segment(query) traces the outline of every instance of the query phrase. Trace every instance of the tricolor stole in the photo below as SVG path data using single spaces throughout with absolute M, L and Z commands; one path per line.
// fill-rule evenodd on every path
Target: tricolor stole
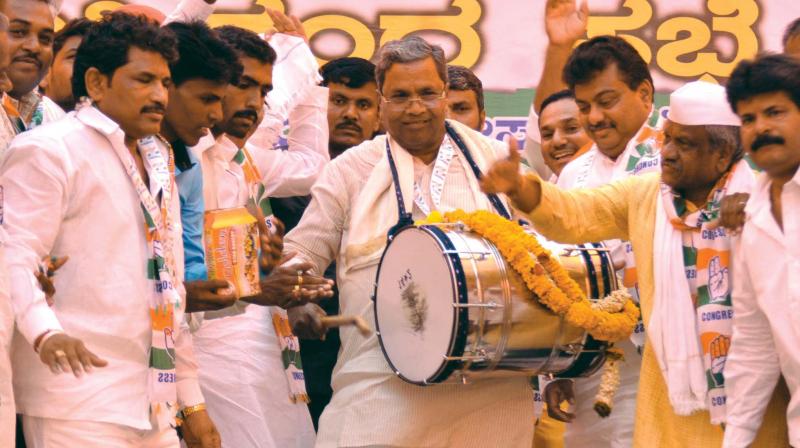
M 299 340 L 292 332 L 286 310 L 276 306 L 269 307 L 276 335 L 281 351 L 284 368 L 290 391 L 290 400 L 294 403 L 306 403 L 310 402 L 306 389 L 304 375 L 300 358 L 300 351 Z M 252 157 L 246 149 L 240 148 L 232 160 L 241 166 L 249 191 L 250 201 L 259 207 L 266 219 L 267 226 L 271 229 L 272 225 L 271 219 L 273 212 L 264 186 L 261 180 L 261 175 L 252 159 Z
M 708 223 L 717 218 L 720 208 L 720 202 L 725 193 L 724 186 L 715 190 L 711 198 L 703 209 L 690 211 L 685 200 L 677 196 L 673 197 L 672 206 L 667 208 L 667 212 L 676 228 L 682 229 L 684 268 L 696 311 L 696 320 L 708 385 L 707 403 L 712 423 L 724 422 L 726 397 L 724 382 L 723 371 L 731 340 L 733 311 L 731 299 L 732 282 L 730 277 L 731 255 L 731 239 L 723 228 L 710 229 Z

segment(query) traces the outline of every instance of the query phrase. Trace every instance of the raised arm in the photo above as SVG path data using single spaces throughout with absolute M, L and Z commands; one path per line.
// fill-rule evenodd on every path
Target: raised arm
M 524 176 L 519 173 L 519 154 L 512 139 L 508 157 L 495 162 L 481 181 L 481 188 L 488 193 L 504 193 L 509 197 L 516 208 L 529 216 L 536 229 L 546 237 L 555 241 L 566 243 L 580 243 L 620 238 L 628 240 L 628 212 L 630 203 L 642 196 L 646 187 L 657 188 L 659 179 L 649 176 L 632 177 L 600 188 L 565 191 L 542 180 L 539 176 L 532 174 Z
M 547 0 L 545 7 L 545 27 L 548 37 L 548 42 L 542 75 L 537 87 L 533 103 L 534 111 L 539 114 L 542 102 L 550 95 L 567 87 L 562 80 L 562 71 L 577 40 L 586 35 L 589 12 L 587 0 L 583 0 L 579 8 L 576 4 L 576 0 Z

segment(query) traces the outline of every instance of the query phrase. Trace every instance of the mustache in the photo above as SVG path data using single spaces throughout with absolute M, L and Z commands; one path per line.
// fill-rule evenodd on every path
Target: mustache
M 253 120 L 254 122 L 258 120 L 258 114 L 254 110 L 246 109 L 245 110 L 241 110 L 236 112 L 233 114 L 233 118 L 249 118 Z
M 755 152 L 762 147 L 773 144 L 781 145 L 785 144 L 785 140 L 783 137 L 766 134 L 758 135 L 751 145 L 751 151 Z
M 348 119 L 344 119 L 339 123 L 335 126 L 338 130 L 339 129 L 347 127 L 352 127 L 357 129 L 360 131 L 362 130 L 361 126 L 356 123 L 355 121 Z
M 588 125 L 588 129 L 590 132 L 594 132 L 599 131 L 605 129 L 610 129 L 615 127 L 614 124 L 608 121 L 604 121 L 598 124 L 590 124 Z
M 140 113 L 144 114 L 145 113 L 158 113 L 162 115 L 164 115 L 166 110 L 166 106 L 164 104 L 160 103 L 153 103 L 155 104 L 145 106 L 141 109 Z
M 40 68 L 42 67 L 42 63 L 39 59 L 37 54 L 24 49 L 22 54 L 12 58 L 12 62 L 19 61 L 23 59 L 32 59 L 36 65 Z

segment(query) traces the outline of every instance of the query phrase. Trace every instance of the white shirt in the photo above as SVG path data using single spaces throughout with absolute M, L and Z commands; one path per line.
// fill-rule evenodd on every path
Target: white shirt
M 328 88 L 315 86 L 307 96 L 289 114 L 290 129 L 288 137 L 289 150 L 278 150 L 272 148 L 278 141 L 265 141 L 258 143 L 248 140 L 244 146 L 252 157 L 268 195 L 272 197 L 306 196 L 329 159 L 327 113 Z M 240 165 L 232 160 L 239 148 L 225 136 L 215 139 L 208 134 L 192 150 L 200 161 L 203 172 L 204 188 L 204 200 L 206 209 L 226 208 L 221 202 L 231 202 L 241 206 L 245 203 L 248 195 L 243 172 Z
M 182 0 L 166 18 L 163 24 L 165 25 L 174 22 L 188 23 L 194 21 L 200 21 L 204 22 L 214 11 L 214 4 L 209 4 L 204 0 Z
M 290 390 L 282 362 L 282 355 L 271 318 L 270 307 L 252 305 L 244 308 L 239 304 L 214 313 L 205 313 L 205 318 L 193 337 L 200 366 L 201 384 L 210 415 L 217 426 L 225 445 L 231 447 L 309 447 L 314 445 L 315 435 L 307 405 L 290 403 Z M 307 195 L 312 185 L 328 160 L 326 111 L 328 96 L 327 88 L 315 87 L 306 99 L 295 107 L 290 114 L 289 151 L 275 150 L 246 143 L 246 148 L 252 157 L 269 196 Z M 239 148 L 223 134 L 218 139 L 208 136 L 192 149 L 200 161 L 203 177 L 203 192 L 206 210 L 246 206 L 250 192 L 241 165 L 233 160 Z
M 20 335 L 15 335 L 13 355 L 14 381 L 18 412 L 37 417 L 108 422 L 149 430 L 148 359 L 151 341 L 150 296 L 154 291 L 147 277 L 145 261 L 150 257 L 144 231 L 145 226 L 139 198 L 112 145 L 124 145 L 124 134 L 117 124 L 93 107 L 87 107 L 56 122 L 22 134 L 14 140 L 0 169 L 0 178 L 5 198 L 4 225 L 9 235 L 7 250 L 12 302 Z M 68 334 L 82 340 L 89 349 L 110 364 L 80 379 L 68 374 L 54 376 L 33 350 L 32 342 L 47 329 L 62 329 Z M 182 406 L 203 402 L 199 389 L 190 339 L 183 328 L 176 339 L 178 400 Z M 71 257 L 54 278 L 56 291 L 54 307 L 48 306 L 33 274 L 42 257 L 50 254 Z M 182 271 L 182 245 L 174 244 L 176 264 Z M 179 223 L 179 198 L 175 194 L 171 205 L 175 219 Z M 181 225 L 175 225 L 173 241 L 181 242 Z M 181 273 L 173 279 L 182 295 Z
M 4 229 L 0 225 L 0 446 L 13 446 L 15 429 L 15 415 L 13 391 L 11 378 L 12 374 L 10 355 L 12 337 L 14 326 L 14 316 L 8 292 L 8 274 L 5 263 L 7 236 Z M 3 200 L 0 196 L 0 223 L 2 223 Z
M 734 310 L 732 343 L 725 366 L 725 381 L 727 393 L 727 423 L 724 442 L 724 447 L 743 447 L 752 443 L 760 426 L 768 403 L 780 375 L 784 377 L 791 395 L 787 411 L 790 444 L 800 446 L 800 336 L 800 172 L 783 186 L 781 195 L 783 227 L 782 232 L 772 214 L 769 190 L 771 182 L 766 173 L 761 173 L 746 208 L 749 218 L 744 227 L 733 256 L 733 289 L 732 298 Z
M 333 397 L 321 416 L 317 442 L 317 448 L 348 446 L 480 447 L 491 446 L 530 446 L 533 435 L 533 395 L 527 379 L 518 377 L 499 380 L 481 380 L 467 386 L 452 384 L 421 387 L 405 383 L 391 371 L 384 357 L 375 334 L 364 337 L 351 327 L 342 327 L 340 331 L 342 345 L 332 379 Z M 371 297 L 379 261 L 348 272 L 344 272 L 344 248 L 348 246 L 350 222 L 354 206 L 372 170 L 384 154 L 385 145 L 369 141 L 347 151 L 329 164 L 312 189 L 313 199 L 298 226 L 285 237 L 285 250 L 312 262 L 321 273 L 336 259 L 341 315 L 360 315 L 375 329 Z M 449 166 L 439 209 L 444 210 L 462 209 L 470 211 L 477 208 L 467 175 L 471 177 L 455 159 Z M 423 190 L 428 190 L 431 166 L 418 168 Z M 421 219 L 426 216 L 415 203 L 412 209 L 413 219 Z M 499 159 L 507 154 L 505 150 L 496 154 Z

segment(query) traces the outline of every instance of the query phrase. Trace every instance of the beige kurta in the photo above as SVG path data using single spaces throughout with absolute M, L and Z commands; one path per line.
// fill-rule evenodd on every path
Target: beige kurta
M 565 191 L 537 179 L 542 186 L 542 202 L 530 216 L 537 230 L 549 239 L 565 243 L 579 243 L 619 238 L 632 242 L 638 272 L 640 303 L 646 328 L 652 311 L 654 290 L 653 245 L 657 201 L 659 197 L 660 174 L 654 173 L 626 179 L 595 189 Z M 721 428 L 710 424 L 710 416 L 706 410 L 687 417 L 679 416 L 674 413 L 668 399 L 665 382 L 652 349 L 646 343 L 643 358 L 637 401 L 634 440 L 634 447 L 721 447 L 723 432 Z M 773 447 L 789 446 L 785 414 L 789 394 L 782 382 L 775 393 L 754 446 Z
M 530 447 L 533 436 L 533 394 L 526 378 L 478 381 L 468 385 L 441 385 L 422 387 L 403 382 L 389 368 L 374 334 L 365 338 L 350 327 L 340 329 L 342 345 L 332 379 L 333 398 L 321 416 L 317 447 L 383 446 L 400 447 Z M 315 264 L 319 273 L 333 260 L 337 261 L 341 314 L 360 315 L 374 328 L 373 306 L 370 299 L 377 270 L 377 262 L 345 273 L 342 256 L 350 238 L 348 234 L 353 206 L 371 172 L 385 151 L 385 136 L 380 136 L 346 152 L 330 163 L 312 189 L 313 199 L 299 225 L 286 236 L 286 251 L 295 251 Z M 477 207 L 467 178 L 473 174 L 464 170 L 462 164 L 454 160 L 449 167 L 441 199 L 441 210 L 459 209 L 473 210 Z M 414 219 L 424 217 L 418 207 L 413 206 Z M 492 159 L 505 156 L 505 151 L 498 151 Z M 420 173 L 423 184 L 431 176 Z

